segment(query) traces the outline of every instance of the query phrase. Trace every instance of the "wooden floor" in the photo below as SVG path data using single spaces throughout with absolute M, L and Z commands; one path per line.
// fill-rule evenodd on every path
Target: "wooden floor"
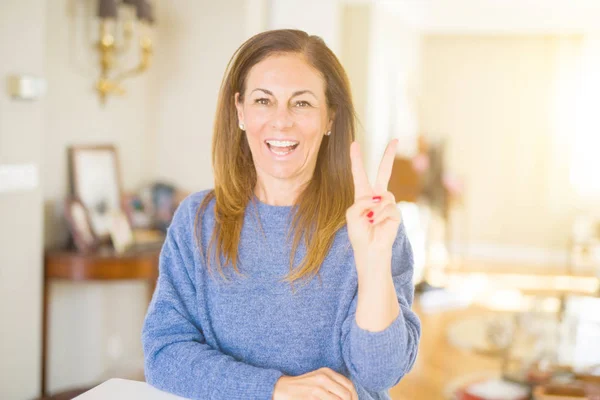
M 500 360 L 493 357 L 475 354 L 457 349 L 448 343 L 446 337 L 446 328 L 450 322 L 458 318 L 476 315 L 487 311 L 471 308 L 466 310 L 450 311 L 426 315 L 421 314 L 418 305 L 413 308 L 421 318 L 422 326 L 422 335 L 417 360 L 411 372 L 405 376 L 399 384 L 389 391 L 393 400 L 440 400 L 445 399 L 444 394 L 445 389 L 452 380 L 466 375 L 483 371 L 500 371 Z

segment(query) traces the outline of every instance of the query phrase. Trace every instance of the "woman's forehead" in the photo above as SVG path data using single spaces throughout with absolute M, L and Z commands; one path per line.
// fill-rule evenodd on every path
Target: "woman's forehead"
M 271 92 L 276 96 L 281 95 L 288 95 L 295 92 L 305 90 L 309 90 L 319 97 L 323 97 L 325 92 L 325 82 L 320 72 L 306 62 L 305 58 L 300 54 L 277 54 L 266 58 L 252 67 L 248 75 L 246 91 L 249 93 L 256 89 L 265 89 Z

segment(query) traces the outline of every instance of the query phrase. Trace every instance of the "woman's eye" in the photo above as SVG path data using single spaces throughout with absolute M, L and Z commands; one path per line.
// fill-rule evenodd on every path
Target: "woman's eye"
M 265 98 L 258 98 L 260 99 L 256 99 L 255 102 L 256 104 L 267 105 L 269 104 L 269 100 Z
M 297 106 L 301 108 L 305 107 L 309 107 L 312 105 L 309 102 L 305 101 L 297 101 L 296 103 L 296 107 Z

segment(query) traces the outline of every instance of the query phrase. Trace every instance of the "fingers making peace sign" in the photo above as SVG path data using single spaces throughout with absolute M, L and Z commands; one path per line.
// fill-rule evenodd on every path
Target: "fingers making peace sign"
M 380 254 L 386 255 L 391 253 L 392 248 L 401 220 L 401 214 L 397 207 L 395 199 L 392 193 L 387 191 L 388 184 L 390 179 L 398 140 L 394 139 L 388 144 L 380 164 L 376 180 L 374 185 L 370 184 L 363 164 L 360 147 L 356 141 L 351 144 L 350 152 L 355 192 L 355 203 L 346 211 L 346 216 L 349 238 L 355 252 L 368 257 Z

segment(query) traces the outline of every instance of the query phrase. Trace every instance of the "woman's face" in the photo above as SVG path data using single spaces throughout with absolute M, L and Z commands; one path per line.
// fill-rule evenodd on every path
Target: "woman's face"
M 252 67 L 247 76 L 244 100 L 240 102 L 239 93 L 235 97 L 239 121 L 243 124 L 259 179 L 272 178 L 298 181 L 301 184 L 308 182 L 313 174 L 319 149 L 324 135 L 331 127 L 325 94 L 325 83 L 319 72 L 308 64 L 300 54 L 283 54 L 270 56 Z

